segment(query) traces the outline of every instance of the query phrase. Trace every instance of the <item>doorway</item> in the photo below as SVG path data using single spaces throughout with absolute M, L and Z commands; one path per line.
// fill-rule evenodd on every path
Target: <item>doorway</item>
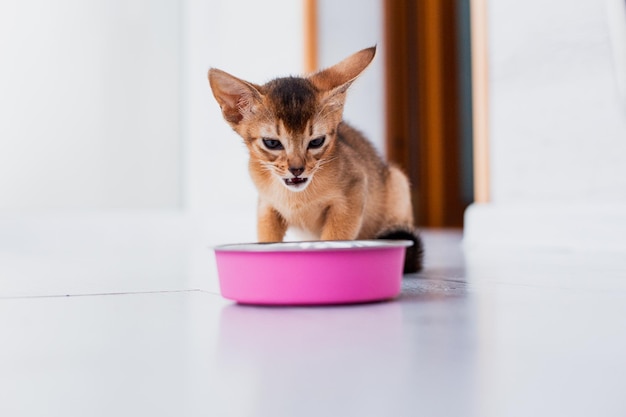
M 386 59 L 385 65 L 386 103 L 386 132 L 387 156 L 407 173 L 411 181 L 416 224 L 421 227 L 462 227 L 464 210 L 474 201 L 473 166 L 471 51 L 470 38 L 470 0 L 384 0 L 384 24 Z

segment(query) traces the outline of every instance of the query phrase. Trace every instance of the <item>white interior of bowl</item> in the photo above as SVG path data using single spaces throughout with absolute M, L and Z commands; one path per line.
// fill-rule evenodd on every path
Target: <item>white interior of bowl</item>
M 253 243 L 231 244 L 216 246 L 213 250 L 220 251 L 239 251 L 262 252 L 303 251 L 321 251 L 344 250 L 377 249 L 375 248 L 404 247 L 413 246 L 413 242 L 409 240 L 355 240 L 353 241 L 314 241 L 292 242 L 268 243 Z

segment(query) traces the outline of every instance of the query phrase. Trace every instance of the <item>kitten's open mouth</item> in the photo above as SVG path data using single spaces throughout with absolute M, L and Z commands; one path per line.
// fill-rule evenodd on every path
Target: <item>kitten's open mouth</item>
M 298 186 L 307 182 L 308 180 L 308 178 L 304 177 L 293 177 L 295 178 L 290 178 L 284 179 L 286 185 L 289 186 Z

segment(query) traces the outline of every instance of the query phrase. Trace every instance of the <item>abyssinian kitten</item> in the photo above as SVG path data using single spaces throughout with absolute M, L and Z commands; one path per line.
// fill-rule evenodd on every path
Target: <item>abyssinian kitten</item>
M 288 77 L 275 79 L 263 85 L 247 82 L 218 69 L 211 69 L 208 75 L 211 88 L 226 121 L 243 139 L 249 151 L 249 172 L 259 194 L 258 201 L 257 230 L 259 242 L 282 242 L 288 228 L 296 228 L 304 231 L 315 239 L 327 240 L 380 239 L 411 239 L 415 245 L 407 250 L 404 272 L 415 272 L 422 268 L 422 242 L 414 229 L 409 184 L 407 178 L 399 169 L 384 162 L 369 141 L 360 133 L 342 120 L 343 108 L 348 88 L 374 58 L 375 46 L 357 52 L 334 66 L 305 77 Z

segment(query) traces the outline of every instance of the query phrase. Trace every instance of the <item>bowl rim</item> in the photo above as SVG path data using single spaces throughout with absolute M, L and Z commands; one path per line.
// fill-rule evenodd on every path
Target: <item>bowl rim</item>
M 363 240 L 343 240 L 325 241 L 319 240 L 276 242 L 237 243 L 218 245 L 211 248 L 216 252 L 269 252 L 273 253 L 280 252 L 318 252 L 341 251 L 353 251 L 372 250 L 389 248 L 410 247 L 415 243 L 410 240 L 365 239 Z

